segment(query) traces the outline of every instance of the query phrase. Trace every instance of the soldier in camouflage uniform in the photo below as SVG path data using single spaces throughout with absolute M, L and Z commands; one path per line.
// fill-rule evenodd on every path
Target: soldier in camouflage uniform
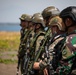
M 33 15 L 32 20 L 34 27 L 35 25 L 35 31 L 34 29 L 35 34 L 30 46 L 31 59 L 32 57 L 34 62 L 34 59 L 35 61 L 36 56 L 39 51 L 39 48 L 41 44 L 42 39 L 43 40 L 45 32 L 44 31 L 44 27 L 45 27 L 42 15 L 39 13 L 37 13 Z M 34 75 L 37 74 L 35 75 L 39 75 L 39 70 L 37 66 L 38 65 L 37 62 L 39 62 L 41 60 L 40 55 L 39 57 L 35 63 L 33 64 L 34 66 L 33 67 L 34 71 Z
M 66 33 L 67 31 L 66 35 L 63 40 L 58 43 L 55 47 L 55 50 L 58 51 L 57 55 L 58 57 L 56 58 L 59 58 L 58 63 L 56 70 L 57 74 L 60 75 L 72 75 L 70 74 L 75 75 L 76 75 L 76 62 L 75 64 L 76 60 L 76 7 L 75 6 L 71 6 L 69 7 L 68 7 L 62 10 L 60 14 L 60 16 L 62 19 L 64 23 L 65 29 Z
M 57 65 L 56 65 L 58 60 L 57 56 L 54 56 L 56 52 L 57 53 L 58 51 L 56 51 L 54 50 L 54 47 L 56 46 L 56 44 L 58 44 L 58 42 L 60 42 L 61 40 L 64 39 L 65 28 L 64 28 L 64 24 L 61 18 L 59 16 L 56 16 L 54 17 L 50 20 L 49 24 L 51 28 L 52 35 L 54 36 L 49 40 L 49 47 L 48 50 L 49 50 L 50 60 L 51 61 L 51 64 L 53 68 L 52 69 L 54 69 L 55 72 Z M 55 51 L 55 52 L 54 51 Z
M 27 14 L 22 14 L 20 18 L 19 18 L 21 22 L 20 26 L 22 27 L 20 31 L 21 35 L 20 42 L 20 44 L 18 52 L 18 58 L 19 62 L 18 60 L 19 63 L 17 64 L 21 63 L 21 74 L 22 72 L 22 67 L 23 69 L 22 60 L 23 58 L 25 53 L 25 49 L 26 45 L 25 46 L 26 42 L 27 36 L 29 33 L 28 29 L 29 27 L 29 23 L 31 19 L 31 16 Z M 18 67 L 19 69 L 19 66 Z
M 36 13 L 34 14 L 33 15 L 31 19 L 31 22 L 29 23 L 29 27 L 32 31 L 29 33 L 33 35 L 32 36 L 30 39 L 30 46 L 29 49 L 30 47 L 30 51 L 34 43 L 34 39 L 36 35 L 36 28 L 34 23 L 35 19 L 34 17 L 36 17 L 36 18 L 40 16 L 42 15 L 40 13 Z M 32 25 L 33 28 L 31 28 Z M 36 20 L 37 20 L 38 19 L 36 19 Z
M 27 25 L 25 20 L 26 14 L 22 14 L 20 18 L 19 18 L 21 23 L 20 24 L 21 28 L 20 32 L 21 36 L 20 41 L 21 43 L 24 36 L 24 31 L 26 30 L 27 32 Z
M 57 75 L 71 75 L 71 71 L 76 68 L 75 65 L 75 63 L 72 63 L 76 61 L 75 54 L 75 50 L 76 46 L 72 46 L 76 44 L 76 42 L 72 42 L 75 41 L 76 37 L 75 39 L 76 35 L 76 31 L 75 33 L 76 28 L 75 24 L 76 25 L 75 21 L 76 22 L 75 18 L 76 12 L 75 13 L 76 7 L 67 7 L 67 8 L 63 10 L 60 14 L 60 16 L 62 19 L 64 23 L 64 31 L 68 33 L 67 35 L 66 33 L 64 37 L 63 35 L 63 39 L 56 44 L 54 48 L 54 57 L 56 58 L 52 58 L 56 60 L 52 60 L 56 62 L 56 65 L 54 62 L 54 67 L 56 71 Z M 75 73 L 74 71 L 73 73 Z
M 31 30 L 30 35 L 31 36 L 30 41 L 30 47 L 33 39 L 34 39 L 35 31 L 35 25 L 33 23 L 33 18 L 34 16 L 38 16 L 42 14 L 39 13 L 37 13 L 33 14 L 33 16 L 31 17 L 31 21 L 29 23 L 29 30 Z
M 21 18 L 19 18 L 21 22 L 20 26 L 22 27 L 20 31 L 21 34 L 20 43 L 18 54 L 18 57 L 21 57 L 21 54 L 20 53 L 22 49 L 21 50 L 22 46 L 26 32 L 27 32 L 29 27 L 28 28 L 29 24 L 29 23 L 31 16 L 27 14 L 22 14 Z

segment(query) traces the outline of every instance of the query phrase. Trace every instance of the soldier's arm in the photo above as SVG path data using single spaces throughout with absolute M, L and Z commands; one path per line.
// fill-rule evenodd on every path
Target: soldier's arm
M 44 36 L 39 36 L 36 42 L 36 47 L 35 51 L 36 55 L 39 53 L 37 53 L 40 48 L 38 48 L 42 45 L 40 44 L 41 42 L 44 38 Z M 44 67 L 44 61 L 42 64 L 42 59 L 38 60 L 40 61 L 34 63 L 33 68 L 35 69 L 39 69 Z M 41 57 L 42 57 L 42 56 L 41 55 Z
M 39 62 L 35 62 L 33 67 L 34 69 L 43 71 L 44 75 L 48 75 L 48 71 L 46 67 L 46 66 L 42 60 Z
M 39 63 L 40 65 L 41 60 L 40 62 L 35 62 L 33 66 L 33 68 L 39 70 L 40 68 Z
M 42 40 L 44 39 L 44 36 L 39 36 L 36 42 L 36 47 L 35 52 L 39 50 L 39 48 L 41 45 Z

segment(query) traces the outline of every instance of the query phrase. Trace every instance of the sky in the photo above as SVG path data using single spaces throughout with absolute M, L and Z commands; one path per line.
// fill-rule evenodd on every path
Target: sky
M 69 6 L 76 6 L 76 0 L 0 0 L 0 23 L 4 23 L 2 22 L 7 23 L 7 22 L 12 23 L 18 23 L 21 21 L 19 19 L 22 14 L 26 14 L 33 15 L 35 13 L 41 12 L 40 13 L 45 9 L 45 8 L 49 6 L 53 6 L 57 7 L 60 11 Z

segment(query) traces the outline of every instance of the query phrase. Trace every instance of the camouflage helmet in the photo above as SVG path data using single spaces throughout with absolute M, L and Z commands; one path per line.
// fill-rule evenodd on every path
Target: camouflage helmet
M 41 16 L 41 13 L 37 13 L 33 14 L 33 16 L 31 18 L 32 23 L 33 21 L 33 17 L 40 16 Z
M 36 13 L 32 16 L 42 16 L 42 14 L 40 13 Z
M 36 23 L 40 23 L 43 27 L 45 27 L 44 20 L 41 14 L 42 13 L 37 13 L 33 15 L 32 18 L 32 22 Z
M 52 17 L 56 15 L 59 15 L 60 12 L 59 9 L 53 6 L 50 6 L 46 8 L 42 11 L 42 15 L 44 19 L 45 18 L 51 16 Z
M 72 18 L 73 21 L 76 22 L 76 6 L 70 6 L 61 11 L 60 16 L 63 20 L 64 19 L 67 17 L 68 19 L 69 17 Z
M 65 31 L 65 28 L 63 27 L 63 23 L 62 19 L 58 16 L 55 17 L 54 17 L 50 20 L 49 24 L 50 28 L 52 26 L 56 26 L 60 29 L 58 30 Z
M 22 20 L 31 21 L 31 15 L 26 14 L 22 14 L 20 18 L 18 19 Z

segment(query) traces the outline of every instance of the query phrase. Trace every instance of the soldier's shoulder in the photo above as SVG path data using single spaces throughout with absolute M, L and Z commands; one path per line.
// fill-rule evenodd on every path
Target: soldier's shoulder
M 45 31 L 39 31 L 39 35 L 45 35 Z
M 66 39 L 66 43 L 69 43 L 75 47 L 76 47 L 76 34 L 69 34 Z
M 40 38 L 42 39 L 45 35 L 45 32 L 43 31 L 39 31 L 39 33 L 37 35 L 37 39 L 41 39 Z

